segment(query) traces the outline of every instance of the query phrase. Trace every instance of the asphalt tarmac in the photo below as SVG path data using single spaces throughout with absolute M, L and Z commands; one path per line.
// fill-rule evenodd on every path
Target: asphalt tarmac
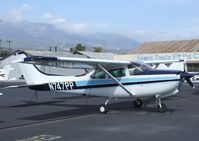
M 104 115 L 99 113 L 99 106 L 105 102 L 106 98 L 79 96 L 74 96 L 57 93 L 42 92 L 38 92 L 37 99 L 33 91 L 26 88 L 18 89 L 0 89 L 0 92 L 5 95 L 0 96 L 0 141 L 78 141 L 103 141 L 101 140 L 116 141 L 166 141 L 170 140 L 181 141 L 195 141 L 199 140 L 199 85 L 196 85 L 195 89 L 190 88 L 189 86 L 185 85 L 179 95 L 162 101 L 167 104 L 168 110 L 166 113 L 158 113 L 156 110 L 156 104 L 150 104 L 138 110 L 134 108 L 133 103 L 130 99 L 112 99 L 109 105 L 110 112 Z

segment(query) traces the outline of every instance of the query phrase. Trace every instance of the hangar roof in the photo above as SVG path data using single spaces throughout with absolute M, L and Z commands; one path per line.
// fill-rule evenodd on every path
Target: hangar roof
M 131 52 L 128 54 L 146 54 L 163 53 L 167 53 L 184 52 L 198 52 L 199 50 L 199 39 L 193 39 L 195 40 L 190 40 L 168 41 L 162 41 L 146 42 L 142 44 L 136 48 Z
M 76 54 L 87 56 L 89 58 L 104 59 L 113 59 L 114 58 L 114 54 L 113 53 L 109 53 L 99 52 L 101 53 L 93 52 L 81 51 L 77 51 L 73 53 Z
M 111 53 L 102 53 L 86 52 L 78 51 L 73 54 L 74 53 L 66 52 L 55 52 L 45 51 L 29 50 L 23 50 L 25 51 L 19 50 L 17 50 L 11 53 L 7 56 L 3 58 L 0 58 L 0 60 L 3 60 L 9 57 L 10 56 L 11 56 L 18 52 L 22 52 L 21 51 L 25 53 L 29 56 L 43 56 L 47 57 L 51 56 L 52 58 L 52 56 L 63 57 L 68 57 L 83 58 L 90 58 L 105 59 L 113 59 L 113 56 L 115 56 Z
M 48 51 L 44 51 L 30 50 L 25 50 L 23 51 L 30 55 L 35 56 L 44 56 L 49 57 L 50 56 L 65 57 L 74 57 L 83 58 L 87 58 L 81 55 L 75 55 L 69 52 L 58 52 Z

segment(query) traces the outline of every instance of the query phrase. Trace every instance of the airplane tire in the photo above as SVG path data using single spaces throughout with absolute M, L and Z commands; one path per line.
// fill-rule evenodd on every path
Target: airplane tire
M 109 113 L 108 112 L 108 109 L 106 105 L 105 107 L 104 105 L 100 107 L 100 113 L 105 114 Z
M 143 106 L 143 101 L 140 99 L 138 99 L 134 101 L 134 104 L 135 108 L 141 108 L 142 104 Z
M 159 105 L 158 104 L 157 111 L 161 113 L 165 113 L 167 111 L 167 107 L 166 104 L 162 103 L 161 102 L 161 106 Z

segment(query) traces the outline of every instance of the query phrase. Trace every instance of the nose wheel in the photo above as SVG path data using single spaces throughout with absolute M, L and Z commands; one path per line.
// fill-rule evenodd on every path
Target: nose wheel
M 157 107 L 157 111 L 161 113 L 165 113 L 167 111 L 167 107 L 166 104 L 162 103 L 160 98 L 156 97 L 157 99 L 158 106 Z
M 167 111 L 167 107 L 166 104 L 162 103 L 160 104 L 158 104 L 157 109 L 157 111 L 161 113 L 165 113 Z

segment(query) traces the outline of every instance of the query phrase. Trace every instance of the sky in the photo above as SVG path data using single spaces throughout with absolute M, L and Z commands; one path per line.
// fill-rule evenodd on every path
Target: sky
M 91 34 L 100 32 L 104 33 L 115 33 L 123 35 L 142 42 L 149 41 L 178 40 L 194 39 L 199 38 L 199 0 L 5 0 L 0 0 L 0 18 L 4 21 L 15 23 L 26 21 L 37 23 L 46 23 L 54 25 L 54 26 L 67 32 L 82 34 Z

